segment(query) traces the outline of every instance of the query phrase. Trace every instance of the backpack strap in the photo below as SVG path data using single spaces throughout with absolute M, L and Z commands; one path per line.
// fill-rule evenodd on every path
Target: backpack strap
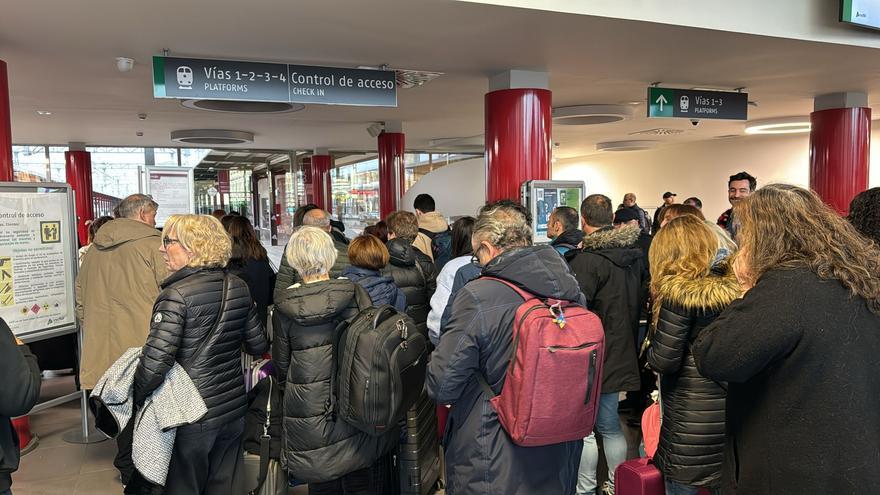
M 263 433 L 260 438 L 260 461 L 257 487 L 249 494 L 258 494 L 262 489 L 267 477 L 270 459 L 270 445 L 271 437 L 269 434 L 271 411 L 271 404 L 273 393 L 274 382 L 271 375 L 267 377 L 269 384 L 269 392 L 266 407 L 266 417 L 263 429 Z
M 418 231 L 426 236 L 433 241 L 434 238 L 437 233 L 435 233 L 429 230 L 423 228 L 419 228 Z
M 507 286 L 513 290 L 521 297 L 526 301 L 536 299 L 540 299 L 532 294 L 523 290 L 512 283 L 503 279 L 498 278 L 489 276 L 483 276 L 479 278 L 482 280 L 490 280 L 499 282 Z

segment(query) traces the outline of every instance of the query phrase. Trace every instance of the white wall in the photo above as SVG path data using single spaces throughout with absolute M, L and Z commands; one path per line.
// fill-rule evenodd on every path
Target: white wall
M 749 136 L 692 143 L 640 152 L 603 153 L 581 158 L 561 160 L 553 167 L 553 178 L 563 180 L 585 180 L 588 194 L 599 193 L 609 195 L 616 206 L 628 191 L 637 195 L 639 205 L 653 213 L 653 208 L 662 202 L 662 193 L 668 190 L 678 194 L 677 201 L 681 202 L 689 196 L 700 197 L 707 218 L 713 219 L 729 207 L 726 193 L 728 176 L 744 170 L 757 177 L 759 187 L 775 181 L 807 186 L 809 162 L 809 134 L 782 137 L 770 136 Z M 869 187 L 880 186 L 880 144 L 872 147 L 871 161 L 877 165 L 870 169 Z M 872 133 L 872 141 L 880 143 L 880 129 Z
M 678 194 L 677 201 L 681 202 L 689 196 L 697 196 L 702 200 L 707 218 L 713 219 L 729 207 L 726 193 L 728 176 L 744 170 L 757 177 L 759 187 L 775 181 L 804 186 L 808 184 L 809 134 L 789 136 L 748 136 L 691 143 L 642 152 L 602 153 L 586 157 L 562 160 L 554 164 L 552 178 L 559 180 L 585 180 L 587 194 L 600 193 L 608 195 L 616 206 L 627 192 L 636 193 L 639 205 L 651 212 L 662 202 L 662 193 L 668 190 Z M 412 211 L 414 196 L 424 192 L 434 196 L 438 211 L 447 216 L 473 215 L 485 202 L 485 165 L 483 157 L 446 165 L 426 175 L 407 192 L 401 202 L 401 208 Z M 872 147 L 871 160 L 875 165 L 870 170 L 869 187 L 880 187 L 880 144 Z M 872 141 L 880 143 L 880 127 L 872 133 Z
M 420 193 L 428 193 L 435 199 L 437 211 L 448 217 L 468 215 L 474 216 L 479 208 L 485 203 L 485 194 L 486 186 L 484 158 L 480 157 L 450 164 L 437 169 L 423 177 L 406 192 L 399 205 L 400 209 L 412 211 L 414 198 Z

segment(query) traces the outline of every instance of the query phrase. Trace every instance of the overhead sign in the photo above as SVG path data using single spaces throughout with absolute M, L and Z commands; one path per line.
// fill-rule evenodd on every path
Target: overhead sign
M 670 118 L 741 120 L 747 120 L 748 100 L 748 94 L 741 92 L 710 91 L 670 88 L 648 87 L 648 118 L 655 118 L 663 117 Z
M 397 107 L 396 76 L 395 71 L 371 70 L 240 61 L 184 58 L 153 56 L 153 78 L 154 98 L 230 100 L 245 101 L 301 103 L 363 106 Z

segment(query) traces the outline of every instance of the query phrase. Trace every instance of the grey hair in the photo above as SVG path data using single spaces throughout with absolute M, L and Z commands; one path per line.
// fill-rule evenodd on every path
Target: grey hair
M 114 210 L 117 218 L 135 218 L 143 211 L 153 211 L 157 210 L 159 205 L 149 195 L 139 194 L 132 194 L 122 200 Z
M 483 240 L 501 250 L 517 247 L 531 246 L 533 241 L 533 232 L 525 216 L 516 208 L 504 205 L 500 205 L 483 210 L 477 219 L 473 229 L 472 241 L 475 253 Z
M 330 221 L 330 217 L 327 212 L 321 209 L 312 209 L 305 213 L 303 217 L 303 226 L 310 226 L 322 228 L 325 230 L 331 225 Z
M 303 226 L 296 229 L 291 236 L 286 248 L 286 257 L 289 264 L 304 278 L 326 275 L 335 263 L 338 255 L 331 237 L 326 231 L 314 226 Z

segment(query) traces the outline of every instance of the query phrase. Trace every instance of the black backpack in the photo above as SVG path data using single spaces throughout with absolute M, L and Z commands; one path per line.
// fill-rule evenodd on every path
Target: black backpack
M 445 264 L 452 259 L 452 238 L 450 229 L 437 233 L 429 231 L 425 229 L 419 229 L 419 231 L 431 239 L 431 244 L 432 254 L 436 270 L 436 274 L 440 272 Z
M 427 361 L 427 341 L 425 336 L 416 329 L 415 323 L 410 317 L 389 305 L 364 309 L 351 320 L 343 323 L 337 328 L 338 342 L 336 346 L 335 373 L 335 402 L 334 409 L 338 418 L 373 436 L 380 436 L 396 428 L 403 415 L 417 400 L 424 386 Z

